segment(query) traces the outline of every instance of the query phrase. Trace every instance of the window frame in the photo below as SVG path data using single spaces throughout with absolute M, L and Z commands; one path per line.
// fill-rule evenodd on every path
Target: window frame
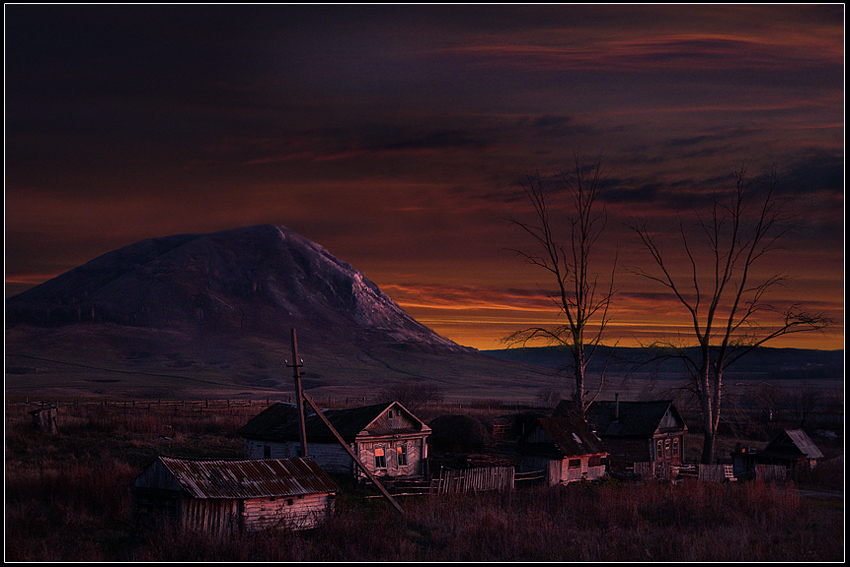
M 374 455 L 375 469 L 386 469 L 387 467 L 386 451 L 384 446 L 380 445 L 374 447 L 373 451 Z

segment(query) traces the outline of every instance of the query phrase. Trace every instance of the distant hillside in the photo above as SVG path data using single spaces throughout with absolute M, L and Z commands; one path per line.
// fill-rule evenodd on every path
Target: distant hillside
M 171 396 L 207 394 L 219 391 L 248 393 L 290 391 L 290 332 L 296 328 L 307 387 L 327 392 L 370 393 L 388 385 L 407 382 L 433 384 L 455 394 L 494 396 L 506 385 L 532 389 L 541 371 L 490 357 L 446 339 L 413 319 L 364 275 L 317 244 L 281 226 L 263 225 L 206 234 L 185 234 L 145 240 L 101 256 L 51 280 L 6 300 L 6 393 L 48 389 L 75 395 L 80 393 Z
M 829 380 L 844 380 L 844 350 L 829 351 L 810 349 L 776 348 L 761 347 L 745 356 L 728 370 L 727 377 L 734 378 L 792 380 L 810 379 Z M 651 361 L 661 353 L 638 348 L 600 346 L 589 365 L 589 372 L 598 372 L 606 364 L 617 373 L 622 374 L 629 372 L 640 374 L 654 373 L 664 377 L 674 378 L 682 375 L 683 370 L 679 362 L 673 360 Z M 566 367 L 567 353 L 560 347 L 533 347 L 481 351 L 491 356 L 505 360 L 553 370 L 561 370 Z

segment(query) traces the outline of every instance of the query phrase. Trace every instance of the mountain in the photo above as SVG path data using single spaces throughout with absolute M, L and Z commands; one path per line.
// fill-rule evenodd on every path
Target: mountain
M 327 330 L 326 337 L 453 350 L 463 348 L 415 321 L 358 270 L 332 256 L 326 249 L 283 227 L 264 225 L 200 235 L 181 235 L 145 240 L 105 255 L 7 300 L 7 324 L 24 323 L 50 327 L 91 322 L 108 322 L 123 326 L 203 332 L 237 332 L 273 338 L 287 333 L 290 327 Z
M 300 357 L 305 359 L 305 385 L 331 392 L 370 390 L 404 380 L 427 381 L 460 393 L 492 389 L 501 376 L 533 386 L 535 370 L 484 355 L 440 336 L 411 317 L 359 271 L 331 255 L 325 248 L 281 226 L 262 225 L 207 234 L 185 234 L 145 240 L 103 255 L 6 301 L 7 393 L 43 387 L 70 394 L 78 392 L 175 395 L 219 389 L 238 392 L 276 391 L 288 385 L 291 329 L 297 330 Z

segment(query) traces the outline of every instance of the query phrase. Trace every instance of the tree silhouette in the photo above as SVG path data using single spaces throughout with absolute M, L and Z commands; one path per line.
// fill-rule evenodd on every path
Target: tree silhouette
M 528 222 L 511 218 L 512 223 L 530 236 L 535 245 L 532 250 L 520 249 L 513 250 L 529 264 L 543 269 L 556 284 L 556 291 L 549 294 L 555 307 L 566 320 L 565 324 L 548 327 L 533 327 L 517 331 L 505 340 L 510 343 L 524 345 L 535 339 L 544 339 L 549 343 L 565 347 L 569 354 L 567 368 L 574 378 L 573 407 L 576 413 L 583 416 L 588 403 L 586 387 L 586 371 L 609 321 L 609 310 L 614 292 L 613 287 L 616 258 L 609 278 L 599 287 L 598 275 L 591 264 L 594 253 L 594 246 L 604 230 L 607 220 L 606 211 L 598 203 L 603 171 L 600 159 L 586 165 L 577 154 L 570 170 L 551 177 L 538 173 L 529 174 L 521 184 L 525 194 L 533 209 L 533 220 Z M 554 203 L 558 197 L 566 197 L 565 207 L 560 208 Z M 597 393 L 601 390 L 604 377 L 603 371 Z M 561 211 L 563 216 L 555 217 Z
M 725 195 L 714 195 L 709 217 L 697 216 L 695 225 L 705 237 L 700 241 L 708 255 L 699 255 L 698 242 L 688 234 L 686 225 L 680 220 L 677 234 L 690 270 L 686 275 L 677 275 L 653 233 L 642 221 L 631 221 L 630 226 L 642 247 L 651 257 L 652 270 L 637 268 L 631 271 L 668 289 L 687 313 L 699 348 L 688 349 L 669 343 L 659 343 L 684 362 L 691 388 L 699 403 L 704 434 L 702 463 L 715 462 L 715 443 L 721 414 L 724 371 L 746 354 L 780 336 L 823 329 L 833 323 L 826 316 L 809 312 L 796 304 L 778 308 L 767 302 L 767 293 L 787 279 L 782 274 L 758 275 L 755 267 L 777 248 L 780 240 L 793 226 L 788 204 L 777 196 L 778 176 L 749 177 L 746 163 L 735 172 L 733 189 Z M 773 321 L 765 326 L 765 313 L 773 313 Z

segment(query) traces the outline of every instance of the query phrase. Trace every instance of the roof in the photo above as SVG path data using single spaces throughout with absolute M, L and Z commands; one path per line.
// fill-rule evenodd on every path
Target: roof
M 657 401 L 609 401 L 593 402 L 586 411 L 587 422 L 599 437 L 651 437 L 657 432 L 663 433 L 667 432 L 686 431 L 687 427 L 670 399 Z
M 803 457 L 811 459 L 818 459 L 824 456 L 811 439 L 804 431 L 800 429 L 794 430 L 785 430 L 775 437 L 763 450 L 763 454 L 768 454 L 797 457 Z
M 418 433 L 430 433 L 430 429 L 420 420 L 396 401 L 340 410 L 326 410 L 322 412 L 344 440 L 348 442 L 354 442 L 359 433 L 366 431 L 371 435 Z M 248 438 L 276 441 L 297 441 L 300 437 L 297 406 L 292 404 L 276 403 L 253 418 L 244 426 L 238 430 L 239 435 Z M 308 442 L 336 442 L 336 439 L 323 422 L 316 414 L 311 412 L 309 416 L 305 416 L 305 426 Z M 377 420 L 387 410 L 396 408 L 408 416 L 410 427 L 402 428 L 390 428 Z
M 160 456 L 149 468 L 160 466 L 165 467 L 184 490 L 195 498 L 241 499 L 280 496 L 290 496 L 332 492 L 340 490 L 335 482 L 311 458 L 247 460 L 230 461 L 220 460 L 187 460 Z M 136 480 L 135 486 L 145 486 L 140 480 L 146 473 L 142 473 Z
M 562 456 L 573 456 L 604 453 L 605 451 L 601 441 L 594 434 L 587 423 L 582 419 L 560 416 L 558 417 L 543 417 L 538 419 L 537 425 L 550 443 L 536 441 L 540 439 L 533 428 L 524 436 L 520 443 L 524 452 L 552 452 L 552 448 Z

